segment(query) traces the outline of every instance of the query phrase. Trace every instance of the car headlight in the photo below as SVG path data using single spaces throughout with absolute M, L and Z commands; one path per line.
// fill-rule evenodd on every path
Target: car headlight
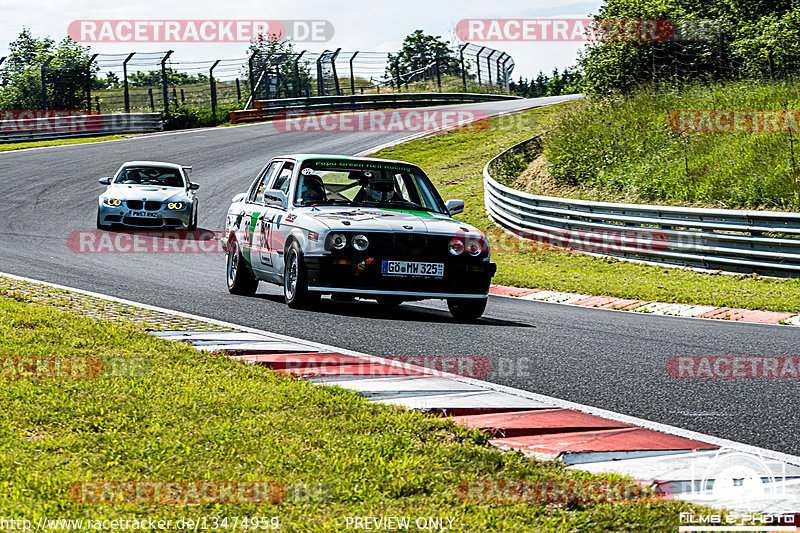
M 352 243 L 355 250 L 362 252 L 366 250 L 369 246 L 369 242 L 368 237 L 362 234 L 358 234 L 353 237 Z
M 184 208 L 186 204 L 181 202 L 171 202 L 167 204 L 167 209 L 170 210 L 180 210 Z
M 471 237 L 466 247 L 467 253 L 473 257 L 477 256 L 481 254 L 484 248 L 482 239 Z
M 336 233 L 331 236 L 330 240 L 332 248 L 337 250 L 341 250 L 345 248 L 347 244 L 347 240 L 346 236 L 342 234 Z
M 463 240 L 458 238 L 453 238 L 448 245 L 448 250 L 452 255 L 456 256 L 460 255 L 464 253 L 465 247 Z
M 104 198 L 103 201 L 104 204 L 111 207 L 119 207 L 122 203 L 122 201 L 118 199 L 112 198 Z

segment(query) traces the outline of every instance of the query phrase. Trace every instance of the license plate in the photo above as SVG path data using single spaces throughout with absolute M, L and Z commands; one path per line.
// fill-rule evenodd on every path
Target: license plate
M 382 263 L 382 274 L 386 276 L 421 277 L 442 278 L 444 274 L 444 263 L 433 263 L 385 260 Z
M 140 211 L 131 211 L 129 215 L 131 217 L 154 218 L 159 218 L 159 216 L 158 212 Z

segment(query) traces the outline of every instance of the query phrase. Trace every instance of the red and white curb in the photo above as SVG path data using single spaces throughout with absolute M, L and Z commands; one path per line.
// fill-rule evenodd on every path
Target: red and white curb
M 72 292 L 234 330 L 225 332 L 182 329 L 149 332 L 159 338 L 188 343 L 199 350 L 224 353 L 233 359 L 263 366 L 321 385 L 333 385 L 355 391 L 369 400 L 450 417 L 454 423 L 491 433 L 493 445 L 542 459 L 560 460 L 570 467 L 596 473 L 622 474 L 658 487 L 675 498 L 719 508 L 743 512 L 782 515 L 784 524 L 800 523 L 800 457 L 793 456 L 597 408 L 453 374 L 283 335 L 95 293 L 0 273 L 9 278 Z
M 626 311 L 658 315 L 733 321 L 750 323 L 773 324 L 800 326 L 800 314 L 711 306 L 660 302 L 643 300 L 581 294 L 556 291 L 493 285 L 490 289 L 490 294 L 527 300 L 620 311 Z

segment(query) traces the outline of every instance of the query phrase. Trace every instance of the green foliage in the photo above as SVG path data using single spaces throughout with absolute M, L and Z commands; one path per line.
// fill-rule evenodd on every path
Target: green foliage
M 68 37 L 57 44 L 51 37 L 35 38 L 28 28 L 23 28 L 18 37 L 9 44 L 9 54 L 0 73 L 0 109 L 41 109 L 44 103 L 42 97 L 42 68 L 48 58 L 52 58 L 45 71 L 48 107 L 52 109 L 79 109 L 85 107 L 87 74 L 86 70 L 90 56 L 88 47 L 81 46 Z
M 440 71 L 443 75 L 460 75 L 460 65 L 458 57 L 448 41 L 442 40 L 441 36 L 428 35 L 419 29 L 405 37 L 401 50 L 396 54 L 389 54 L 385 75 L 389 78 L 396 78 L 395 62 L 401 74 L 427 67 L 438 58 Z
M 241 109 L 243 105 L 239 102 L 235 102 L 223 105 L 218 105 L 216 111 L 216 116 L 213 115 L 210 108 L 198 108 L 186 106 L 182 106 L 170 111 L 168 115 L 164 116 L 164 130 L 175 130 L 202 127 L 211 127 L 230 122 L 230 111 Z
M 581 92 L 582 80 L 582 73 L 576 69 L 564 68 L 561 74 L 555 68 L 551 77 L 549 77 L 540 72 L 536 78 L 530 80 L 520 77 L 518 82 L 509 81 L 510 93 L 527 98 L 532 98 L 546 96 L 555 96 L 567 94 L 575 94 Z
M 128 81 L 130 87 L 162 86 L 162 73 L 160 69 L 145 72 L 135 72 L 128 75 Z M 207 83 L 209 78 L 201 72 L 193 76 L 183 72 L 178 72 L 168 66 L 165 70 L 168 85 L 184 85 L 196 83 Z M 118 78 L 115 82 L 119 83 Z
M 292 42 L 277 35 L 260 36 L 248 47 L 247 54 L 249 58 L 255 54 L 253 61 L 253 86 L 257 83 L 263 73 L 276 79 L 280 77 L 281 85 L 274 94 L 268 95 L 263 91 L 269 91 L 269 84 L 263 80 L 259 90 L 263 96 L 272 98 L 277 97 L 279 92 L 284 91 L 286 96 L 300 96 L 300 89 L 306 89 L 313 86 L 313 77 L 307 66 L 301 60 L 297 64 L 297 80 L 295 76 L 295 60 L 298 55 Z M 242 76 L 248 80 L 250 76 L 249 64 L 243 67 Z M 299 80 L 299 88 L 294 86 Z M 290 85 L 293 90 L 288 90 Z
M 589 98 L 572 106 L 552 126 L 545 151 L 551 175 L 562 182 L 584 188 L 611 190 L 636 200 L 655 202 L 699 204 L 731 208 L 800 209 L 800 175 L 793 168 L 792 142 L 796 150 L 797 134 L 792 137 L 787 133 L 710 133 L 676 134 L 667 128 L 667 113 L 682 109 L 781 109 L 785 103 L 791 110 L 800 107 L 800 88 L 792 82 L 741 81 L 707 85 L 695 84 L 678 91 L 638 91 L 627 97 L 615 96 Z

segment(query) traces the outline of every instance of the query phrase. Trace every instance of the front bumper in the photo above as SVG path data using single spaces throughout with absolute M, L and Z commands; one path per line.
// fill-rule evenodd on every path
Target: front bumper
M 116 207 L 112 207 L 101 204 L 99 207 L 99 219 L 101 224 L 135 228 L 188 228 L 191 223 L 192 213 L 193 206 L 191 204 L 181 210 L 168 210 L 164 208 L 158 210 L 146 211 L 155 215 L 146 217 L 131 216 L 132 210 L 124 206 Z
M 322 255 L 305 255 L 304 260 L 307 273 L 309 290 L 320 292 L 371 295 L 393 295 L 411 298 L 474 298 L 488 295 L 491 280 L 496 271 L 496 264 L 486 261 L 476 261 L 471 258 L 460 258 L 444 260 L 440 258 L 430 259 L 429 262 L 444 262 L 444 276 L 440 278 L 402 277 L 385 276 L 380 273 L 383 259 L 419 261 L 429 261 L 422 258 L 374 257 L 369 261 L 363 257 L 321 254 Z

